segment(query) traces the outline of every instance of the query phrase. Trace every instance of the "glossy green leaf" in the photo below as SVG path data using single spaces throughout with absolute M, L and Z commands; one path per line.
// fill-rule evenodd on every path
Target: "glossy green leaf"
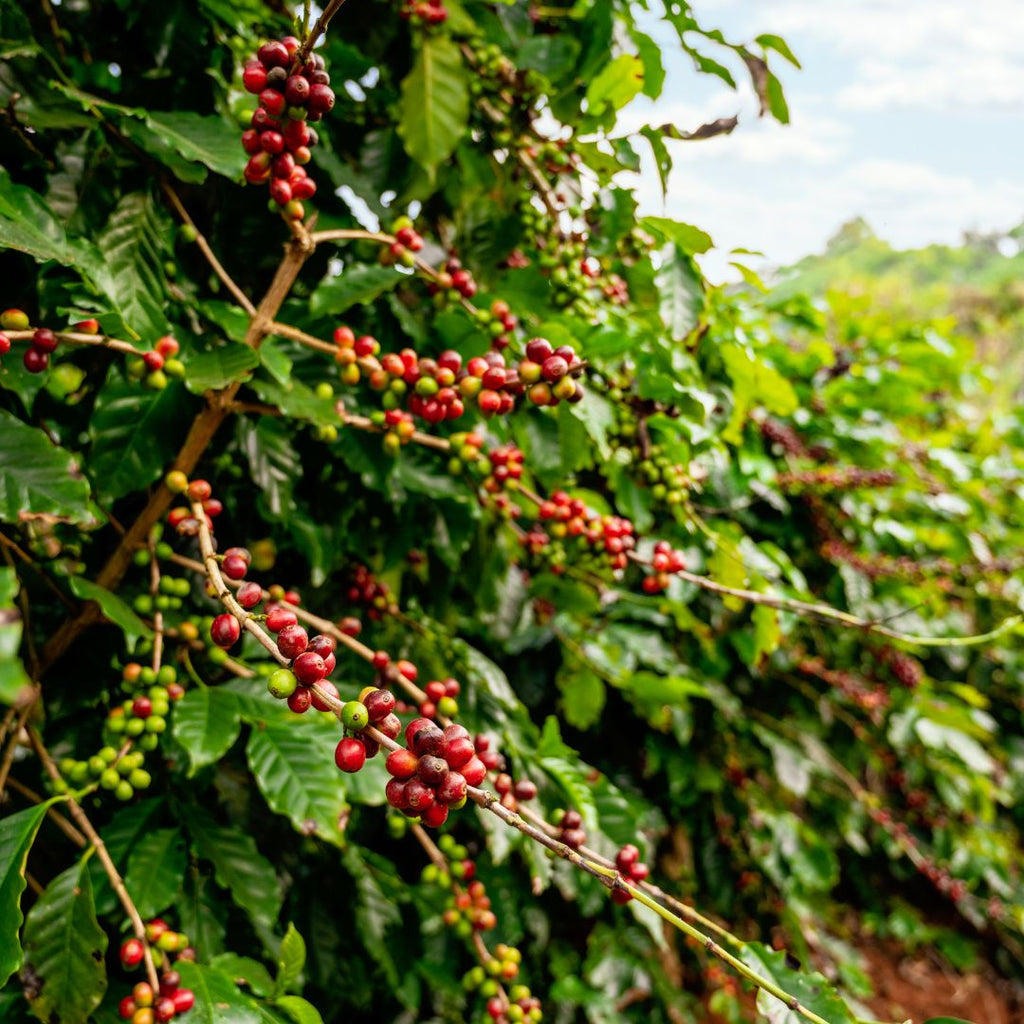
M 607 106 L 616 112 L 637 96 L 644 86 L 644 65 L 640 58 L 627 54 L 621 54 L 609 63 L 588 85 L 586 96 L 589 114 L 601 114 Z
M 252 836 L 236 827 L 219 825 L 209 813 L 200 807 L 191 807 L 185 815 L 184 822 L 197 855 L 212 864 L 216 883 L 227 891 L 235 902 L 249 917 L 265 945 L 268 945 L 282 907 L 281 887 L 273 865 L 260 853 Z
M 181 985 L 192 990 L 195 996 L 194 1006 L 189 1012 L 189 1024 L 255 1024 L 261 1020 L 258 1003 L 249 996 L 240 991 L 232 978 L 221 970 L 196 963 L 182 962 L 176 966 L 181 976 Z
M 24 937 L 26 969 L 40 980 L 30 1004 L 33 1014 L 46 1024 L 85 1021 L 102 999 L 107 987 L 107 976 L 104 958 L 108 943 L 107 933 L 98 925 L 86 858 L 79 858 L 72 866 L 52 880 L 29 913 L 25 923 Z
M 748 967 L 777 985 L 799 1001 L 801 1005 L 833 1024 L 856 1024 L 856 1017 L 830 983 L 820 973 L 794 970 L 786 964 L 787 953 L 783 950 L 772 950 L 760 943 L 746 943 L 739 956 Z M 791 1010 L 776 997 L 761 988 L 757 997 L 757 1008 L 770 1024 L 797 1024 L 805 1018 Z
M 21 896 L 26 886 L 25 873 L 28 854 L 47 809 L 51 801 L 0 818 L 0 985 L 5 984 L 12 973 L 21 966 L 22 954 L 19 938 L 23 918 L 20 906 Z
M 189 775 L 194 775 L 198 770 L 217 761 L 230 749 L 240 733 L 240 712 L 237 697 L 229 691 L 214 687 L 196 687 L 188 692 L 175 706 L 172 721 L 173 736 L 188 752 L 190 764 Z
M 143 918 L 150 919 L 173 905 L 181 892 L 186 863 L 185 845 L 180 830 L 171 828 L 149 832 L 139 839 L 128 859 L 128 866 L 124 881 L 127 889 Z
M 364 305 L 372 302 L 381 295 L 398 287 L 407 277 L 396 269 L 373 264 L 350 264 L 345 266 L 339 274 L 325 277 L 311 297 L 311 309 L 316 314 L 337 317 L 356 305 Z
M 152 636 L 152 631 L 119 596 L 83 577 L 69 577 L 69 584 L 73 593 L 82 600 L 94 601 L 99 605 L 104 617 L 122 631 L 129 646 L 133 646 L 136 640 L 143 637 L 148 638 Z
M 306 716 L 301 719 L 268 722 L 252 731 L 246 749 L 248 761 L 260 790 L 272 810 L 289 818 L 296 829 L 305 834 L 313 834 L 338 845 L 343 841 L 338 820 L 346 805 L 344 779 L 334 763 L 334 750 L 340 737 L 338 729 Z
M 176 454 L 186 423 L 187 412 L 186 395 L 179 383 L 172 383 L 165 389 L 156 392 L 145 389 L 139 384 L 110 382 L 101 392 L 88 429 L 92 441 L 87 468 L 98 494 L 108 502 L 150 485 L 157 480 Z
M 313 1004 L 298 996 L 288 995 L 274 999 L 274 1006 L 285 1013 L 294 1024 L 323 1024 L 323 1019 L 320 1013 Z
M 468 75 L 456 42 L 443 36 L 424 36 L 412 69 L 402 84 L 401 114 L 397 129 L 408 153 L 432 179 L 440 164 L 451 154 L 466 131 L 469 109 Z
M 77 523 L 90 519 L 88 482 L 82 477 L 74 459 L 69 452 L 52 444 L 43 431 L 22 422 L 8 412 L 0 410 L 0 518 L 7 522 L 19 522 L 23 513 L 50 514 L 69 518 Z
M 300 988 L 300 981 L 306 960 L 306 948 L 305 941 L 294 925 L 290 922 L 279 951 L 274 993 L 277 995 Z
M 31 684 L 19 655 L 22 638 L 23 626 L 20 610 L 15 606 L 15 599 L 20 585 L 15 569 L 7 567 L 0 567 L 0 704 L 14 704 L 25 696 Z
M 206 391 L 223 388 L 233 383 L 247 379 L 250 374 L 261 362 L 257 350 L 243 344 L 230 344 L 206 351 L 190 354 L 186 368 L 186 387 L 194 393 L 200 394 Z

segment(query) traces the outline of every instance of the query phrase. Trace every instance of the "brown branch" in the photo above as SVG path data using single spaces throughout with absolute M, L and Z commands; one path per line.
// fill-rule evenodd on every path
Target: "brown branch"
M 105 335 L 95 334 L 89 334 L 73 331 L 55 331 L 54 333 L 59 341 L 74 345 L 101 347 L 141 357 L 144 353 L 132 343 Z M 10 341 L 30 341 L 38 328 L 30 327 L 23 330 L 12 330 L 3 332 Z

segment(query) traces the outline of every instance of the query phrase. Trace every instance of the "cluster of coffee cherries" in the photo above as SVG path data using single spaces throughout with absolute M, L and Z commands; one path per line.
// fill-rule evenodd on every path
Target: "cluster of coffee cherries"
M 185 495 L 190 502 L 200 503 L 206 518 L 206 525 L 212 529 L 212 520 L 222 513 L 223 506 L 219 499 L 212 497 L 212 488 L 208 481 L 201 479 L 190 481 L 184 472 L 175 470 L 168 473 L 165 478 L 165 484 L 172 493 Z M 189 506 L 176 506 L 169 511 L 166 518 L 168 523 L 180 536 L 193 536 L 198 534 L 201 525 Z
M 127 365 L 127 373 L 130 378 L 143 381 L 146 386 L 154 390 L 163 390 L 168 384 L 170 378 L 183 378 L 186 371 L 185 365 L 177 357 L 180 351 L 180 345 L 173 336 L 167 335 L 157 340 L 152 349 L 145 352 L 140 356 L 129 361 Z
M 477 310 L 475 316 L 477 321 L 491 337 L 491 344 L 493 348 L 500 350 L 507 348 L 511 340 L 511 335 L 518 325 L 518 318 L 511 310 L 508 304 L 502 300 L 494 300 L 489 308 L 481 308 Z
M 856 705 L 866 712 L 872 713 L 872 717 L 879 721 L 881 713 L 890 703 L 890 697 L 883 685 L 868 686 L 865 681 L 848 671 L 828 668 L 823 659 L 815 657 L 799 659 L 797 666 L 800 671 L 817 678 L 836 689 Z
M 649 875 L 649 869 L 645 863 L 641 862 L 639 849 L 633 844 L 627 844 L 620 848 L 615 857 L 615 864 L 623 879 L 632 883 L 639 883 L 645 881 Z M 633 898 L 630 893 L 623 889 L 616 888 L 611 891 L 611 899 L 618 904 L 626 904 Z
M 915 689 L 920 683 L 924 674 L 921 663 L 912 656 L 898 650 L 892 646 L 886 645 L 879 653 L 880 660 L 889 670 L 901 685 L 908 689 Z
M 511 484 L 521 480 L 524 470 L 524 454 L 512 441 L 493 448 L 481 462 L 469 464 L 478 472 L 486 474 L 482 482 L 482 487 L 484 494 L 483 503 L 503 515 L 516 520 L 521 514 L 521 507 L 512 503 L 507 492 Z
M 674 549 L 667 541 L 659 541 L 655 543 L 650 563 L 652 572 L 644 577 L 642 587 L 646 594 L 655 594 L 663 592 L 668 588 L 671 574 L 686 570 L 686 561 L 685 556 L 681 551 Z
M 394 614 L 398 612 L 398 607 L 394 600 L 389 586 L 375 577 L 367 566 L 360 564 L 353 568 L 351 580 L 347 593 L 350 604 L 360 605 L 366 608 L 369 617 L 377 622 L 386 614 Z
M 267 629 L 276 636 L 276 646 L 281 655 L 290 661 L 290 667 L 275 670 L 268 679 L 268 689 L 277 699 L 285 699 L 291 712 L 302 714 L 312 708 L 317 711 L 331 711 L 339 698 L 337 689 L 328 677 L 334 672 L 336 665 L 336 640 L 324 633 L 310 637 L 305 628 L 298 624 L 295 612 L 285 603 L 267 605 L 264 621 Z M 238 590 L 240 598 L 247 584 Z
M 578 850 L 586 841 L 586 833 L 583 827 L 583 818 L 577 810 L 568 809 L 556 814 L 555 819 L 555 824 L 559 831 L 556 839 L 571 849 Z
M 520 950 L 516 947 L 502 943 L 495 946 L 493 955 L 468 971 L 463 978 L 463 987 L 470 991 L 476 991 L 486 1000 L 485 1011 L 488 1017 L 497 1024 L 520 1024 L 544 1020 L 540 1000 L 533 996 L 529 987 L 523 984 L 511 985 L 506 998 L 502 997 L 501 982 L 513 981 L 518 975 L 522 957 Z
M 497 924 L 497 918 L 491 907 L 491 902 L 483 882 L 469 878 L 465 890 L 460 889 L 452 894 L 441 918 L 446 925 L 453 928 L 460 937 L 468 938 L 475 932 L 484 932 L 494 929 Z M 475 869 L 474 861 L 467 861 L 469 865 Z
M 387 738 L 395 740 L 403 729 L 396 713 L 397 702 L 393 692 L 389 688 L 369 686 L 363 689 L 357 700 L 345 702 L 337 715 L 347 731 L 356 735 L 346 735 L 336 744 L 335 759 L 337 767 L 344 772 L 351 774 L 361 770 L 367 758 L 373 758 L 379 751 L 379 741 L 368 735 L 360 735 L 370 724 Z M 389 659 L 385 652 L 376 652 L 375 661 L 385 668 L 390 668 Z M 407 662 L 399 661 L 394 667 L 399 671 L 411 669 Z
M 428 291 L 434 297 L 436 305 L 443 306 L 449 301 L 468 300 L 475 296 L 478 289 L 470 271 L 465 268 L 457 257 L 452 256 L 448 258 L 428 287 Z
M 151 783 L 151 775 L 143 768 L 144 754 L 140 751 L 127 752 L 120 757 L 112 746 L 105 746 L 94 755 L 83 761 L 65 757 L 60 764 L 60 770 L 64 780 L 77 788 L 93 782 L 114 793 L 118 800 L 126 801 L 132 798 L 136 790 L 145 790 Z
M 679 506 L 686 501 L 690 484 L 690 479 L 686 468 L 673 460 L 661 445 L 652 445 L 647 457 L 639 463 L 638 470 L 644 482 L 649 486 L 651 495 L 654 500 L 671 506 Z
M 421 356 L 411 348 L 381 354 L 381 344 L 370 335 L 357 336 L 348 326 L 335 329 L 336 360 L 340 365 L 343 384 L 355 385 L 365 376 L 370 388 L 382 394 L 382 405 L 391 418 L 384 421 L 396 430 L 402 421 L 399 407 L 405 402 L 410 413 L 434 424 L 460 418 L 471 401 L 485 417 L 510 413 L 518 396 L 524 396 L 537 406 L 553 406 L 564 400 L 578 403 L 583 397 L 583 388 L 576 379 L 584 370 L 571 345 L 554 348 L 548 340 L 536 337 L 527 344 L 526 357 L 511 367 L 501 352 L 492 348 L 483 356 L 474 357 L 463 363 L 463 357 L 455 350 L 445 350 L 437 358 Z
M 396 219 L 391 226 L 391 232 L 395 239 L 391 244 L 383 248 L 380 255 L 380 263 L 385 266 L 392 266 L 397 263 L 410 268 L 414 266 L 416 261 L 416 254 L 422 250 L 425 241 L 415 230 L 413 220 L 407 216 L 403 216 Z
M 450 808 L 458 809 L 466 803 L 468 786 L 479 786 L 487 772 L 484 762 L 477 756 L 473 739 L 464 727 L 453 723 L 442 729 L 428 718 L 416 718 L 405 729 L 406 746 L 392 751 L 387 758 L 386 767 L 391 779 L 387 785 L 385 794 L 389 805 L 410 817 L 418 817 L 422 823 L 431 827 L 439 827 L 447 820 Z
M 157 918 L 145 924 L 146 935 L 156 967 L 161 971 L 158 990 L 154 991 L 150 983 L 142 982 L 135 985 L 131 995 L 121 1000 L 118 1010 L 121 1018 L 136 1024 L 152 1024 L 170 1021 L 186 1013 L 193 1007 L 195 1000 L 192 990 L 181 987 L 181 975 L 170 966 L 169 954 L 177 954 L 177 959 L 190 961 L 196 958 L 184 934 L 175 932 L 161 919 Z M 120 960 L 125 970 L 134 970 L 144 962 L 145 947 L 138 938 L 130 938 L 123 942 L 120 951 Z
M 412 24 L 426 28 L 431 28 L 442 24 L 448 19 L 448 12 L 444 5 L 443 0 L 404 0 L 400 13 L 401 17 Z
M 817 491 L 829 491 L 887 487 L 897 483 L 898 474 L 892 470 L 870 470 L 852 466 L 843 467 L 825 467 L 812 470 L 780 473 L 776 478 L 777 485 L 783 490 L 792 491 L 812 490 Z
M 250 157 L 245 169 L 245 179 L 252 184 L 269 184 L 271 201 L 289 220 L 303 220 L 305 213 L 302 201 L 315 195 L 316 183 L 307 174 L 304 166 L 311 158 L 310 148 L 317 143 L 316 133 L 306 122 L 317 122 L 334 107 L 335 97 L 322 57 L 312 54 L 302 66 L 292 67 L 301 44 L 294 36 L 287 36 L 280 40 L 267 42 L 260 47 L 255 58 L 247 61 L 243 73 L 243 85 L 248 92 L 258 95 L 259 105 L 253 115 L 250 128 L 242 134 L 242 145 Z

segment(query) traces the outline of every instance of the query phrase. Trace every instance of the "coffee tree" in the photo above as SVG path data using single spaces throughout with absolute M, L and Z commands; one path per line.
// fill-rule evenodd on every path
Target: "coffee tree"
M 756 93 L 764 116 L 789 119 L 775 66 L 796 60 L 778 35 L 735 43 L 674 2 L 659 17 L 623 2 L 569 6 L 436 0 L 291 11 L 251 0 L 135 5 L 104 1 L 3 11 L 3 121 L 0 495 L 3 662 L 0 678 L 0 972 L 4 1020 L 84 1021 L 685 1020 L 709 1008 L 724 1020 L 852 1022 L 870 1015 L 854 940 L 859 931 L 936 943 L 960 965 L 983 947 L 1009 972 L 1020 959 L 1020 655 L 1021 421 L 991 408 L 992 379 L 946 322 L 910 323 L 854 297 L 774 298 L 743 265 L 744 288 L 713 286 L 695 262 L 712 240 L 692 224 L 638 214 L 630 173 L 650 162 L 666 186 L 673 158 L 737 122 L 616 128 L 618 112 L 638 95 L 659 96 L 667 31 L 701 72 Z

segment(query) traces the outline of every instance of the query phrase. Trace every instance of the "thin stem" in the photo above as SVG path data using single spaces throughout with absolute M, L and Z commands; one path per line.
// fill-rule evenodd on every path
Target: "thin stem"
M 47 815 L 70 840 L 82 849 L 90 844 L 84 835 L 53 806 L 47 808 Z M 44 798 L 12 776 L 7 781 L 7 785 L 13 790 L 35 804 L 45 803 Z
M 54 333 L 59 341 L 69 344 L 109 348 L 113 350 L 140 357 L 145 353 L 131 343 L 123 340 L 100 334 L 89 334 L 73 331 L 55 331 Z M 37 328 L 30 327 L 23 330 L 13 330 L 3 332 L 10 341 L 30 341 Z
M 144 924 L 103 841 L 76 800 L 69 796 L 67 800 L 69 811 L 81 831 L 95 850 L 113 889 L 130 921 L 137 939 L 142 943 L 148 980 L 155 992 L 160 986 Z M 35 728 L 29 728 L 29 737 L 35 751 L 50 778 L 56 783 L 63 783 L 63 778 Z
M 317 40 L 325 31 L 330 21 L 343 4 L 345 0 L 330 0 L 311 30 L 307 34 L 300 48 L 296 53 L 293 64 L 293 73 L 306 61 Z
M 168 183 L 162 182 L 163 189 L 182 221 L 196 233 L 195 241 L 216 275 L 227 288 L 239 305 L 251 316 L 256 313 L 256 308 L 251 301 L 229 275 L 213 251 L 204 235 L 200 232 L 175 191 Z

